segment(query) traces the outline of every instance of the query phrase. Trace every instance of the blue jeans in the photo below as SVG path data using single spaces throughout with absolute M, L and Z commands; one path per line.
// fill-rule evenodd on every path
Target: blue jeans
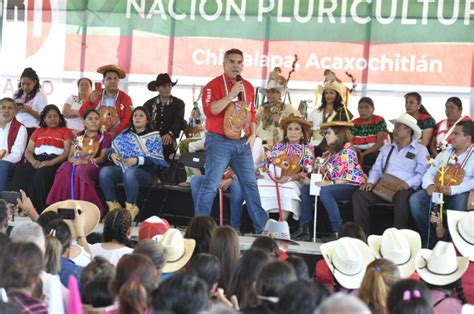
M 427 247 L 432 248 L 436 244 L 437 240 L 434 228 L 430 223 L 431 207 L 432 209 L 431 201 L 431 197 L 427 194 L 426 190 L 420 190 L 412 195 L 409 200 L 410 210 L 416 224 L 419 234 L 420 232 L 423 247 Z M 444 194 L 444 209 L 463 211 L 466 210 L 469 192 L 459 194 L 450 196 Z
M 230 140 L 221 135 L 210 132 L 206 135 L 205 146 L 206 156 L 205 175 L 199 191 L 197 200 L 195 204 L 195 216 L 211 214 L 213 201 L 225 169 L 229 166 L 234 170 L 240 184 L 242 194 L 246 202 L 249 214 L 253 222 L 254 228 L 256 233 L 260 233 L 263 229 L 268 217 L 261 204 L 255 173 L 254 163 L 251 152 L 246 142 L 246 137 L 239 140 Z
M 139 167 L 133 167 L 129 168 L 123 173 L 120 166 L 107 166 L 102 168 L 99 175 L 99 180 L 101 188 L 107 201 L 117 201 L 117 198 L 115 190 L 115 185 L 120 182 L 123 182 L 126 196 L 126 201 L 131 204 L 136 204 L 140 185 L 151 185 L 153 182 L 154 174 L 146 171 Z
M 241 190 L 238 180 L 234 180 L 229 188 L 230 194 L 230 224 L 235 230 L 240 230 L 241 224 L 241 218 L 243 210 L 243 203 L 244 201 Z M 198 197 L 198 193 L 204 179 L 204 176 L 193 176 L 191 179 L 191 190 L 192 194 L 193 202 L 196 205 Z M 196 206 L 195 209 L 196 212 Z
M 0 193 L 4 190 L 7 183 L 8 178 L 13 174 L 15 168 L 15 164 L 11 162 L 7 161 L 0 160 Z
M 352 193 L 359 188 L 357 185 L 347 184 L 338 184 L 321 187 L 319 198 L 326 210 L 330 221 L 333 232 L 338 232 L 343 222 L 337 202 L 340 201 L 350 201 L 352 198 Z M 300 197 L 301 199 L 301 213 L 300 224 L 311 222 L 314 210 L 314 197 L 309 194 L 309 185 L 305 185 L 302 189 Z

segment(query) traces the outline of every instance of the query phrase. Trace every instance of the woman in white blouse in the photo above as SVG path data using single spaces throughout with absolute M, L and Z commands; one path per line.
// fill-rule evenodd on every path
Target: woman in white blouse
M 84 101 L 87 99 L 92 91 L 92 82 L 89 78 L 81 78 L 77 81 L 78 91 L 78 95 L 70 95 L 67 99 L 63 107 L 63 114 L 67 121 L 67 125 L 74 133 L 78 133 L 84 129 L 84 124 L 82 118 L 79 113 L 79 110 Z

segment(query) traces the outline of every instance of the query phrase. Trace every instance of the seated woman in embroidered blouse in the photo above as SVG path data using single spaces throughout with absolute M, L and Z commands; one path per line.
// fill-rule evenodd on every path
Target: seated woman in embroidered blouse
M 431 143 L 429 148 L 431 156 L 434 157 L 440 152 L 439 148 L 441 143 L 445 141 L 451 144 L 452 138 L 452 133 L 456 124 L 462 121 L 472 121 L 470 117 L 462 115 L 463 107 L 461 99 L 457 97 L 451 97 L 446 101 L 445 108 L 446 119 L 443 120 L 437 123 L 434 129 L 434 132 Z
M 383 117 L 374 114 L 374 103 L 372 99 L 368 97 L 362 97 L 359 101 L 358 106 L 359 118 L 352 120 L 353 125 L 352 132 L 354 138 L 352 142 L 354 146 L 361 150 L 361 158 L 363 161 L 363 165 L 372 166 L 375 162 L 380 148 L 384 145 L 388 135 L 387 125 Z
M 79 112 L 79 110 L 85 100 L 88 98 L 92 91 L 92 82 L 89 78 L 83 77 L 77 81 L 78 92 L 77 96 L 75 95 L 70 95 L 66 100 L 63 106 L 63 114 L 67 121 L 68 128 L 72 130 L 75 134 L 83 130 L 84 130 L 84 123 L 82 118 Z
M 118 201 L 115 190 L 115 184 L 119 182 L 123 182 L 126 196 L 125 208 L 131 212 L 133 221 L 140 210 L 136 204 L 140 185 L 151 185 L 159 169 L 160 168 L 169 166 L 163 157 L 163 146 L 159 132 L 152 130 L 150 115 L 144 107 L 140 106 L 133 110 L 130 123 L 131 127 L 125 130 L 114 139 L 110 148 L 107 153 L 107 156 L 116 166 L 107 166 L 101 169 L 99 176 L 100 185 L 105 196 L 106 202 L 110 210 L 123 207 Z
M 308 144 L 311 128 L 311 124 L 302 118 L 298 117 L 292 117 L 281 120 L 280 124 L 284 131 L 284 137 L 283 141 L 272 146 L 269 152 L 267 152 L 267 157 L 257 171 L 263 176 L 257 181 L 263 209 L 268 212 L 278 212 L 281 208 L 283 221 L 287 219 L 290 213 L 293 213 L 294 219 L 299 219 L 300 211 L 300 191 L 301 187 L 300 180 L 305 177 L 314 160 L 313 150 L 312 146 Z
M 411 92 L 404 95 L 406 112 L 412 116 L 417 120 L 417 125 L 421 128 L 422 132 L 422 136 L 420 140 L 420 143 L 425 146 L 428 147 L 431 141 L 433 130 L 436 124 L 435 120 L 432 117 L 426 109 L 422 104 L 422 98 L 420 94 L 416 92 Z
M 85 130 L 77 134 L 73 140 L 73 145 L 69 155 L 68 161 L 63 163 L 56 173 L 54 183 L 48 195 L 47 204 L 49 205 L 63 200 L 72 199 L 88 201 L 98 206 L 103 216 L 104 209 L 101 201 L 97 193 L 96 182 L 98 179 L 100 169 L 106 160 L 106 153 L 111 144 L 112 138 L 110 133 L 106 132 L 101 132 L 99 111 L 92 109 L 84 113 L 84 120 Z M 74 190 L 70 189 L 74 183 Z
M 25 152 L 25 158 L 27 163 L 17 165 L 14 176 L 12 187 L 14 191 L 24 190 L 30 197 L 36 209 L 41 213 L 46 207 L 46 202 L 48 194 L 53 184 L 55 175 L 57 170 L 63 161 L 68 158 L 73 134 L 66 126 L 66 122 L 58 107 L 54 105 L 47 105 L 41 113 L 39 121 L 40 127 L 35 130 L 31 136 Z
M 328 146 L 328 153 L 319 170 L 323 175 L 323 180 L 317 184 L 321 186 L 319 197 L 328 214 L 332 230 L 332 234 L 329 236 L 328 240 L 337 238 L 337 234 L 343 222 L 337 202 L 340 201 L 350 201 L 352 198 L 352 194 L 365 180 L 365 176 L 360 164 L 355 148 L 351 143 L 352 139 L 351 129 L 353 124 L 347 121 L 336 121 L 327 123 L 321 125 L 321 129 L 327 130 L 325 136 Z M 302 201 L 301 212 L 300 228 L 292 235 L 292 239 L 306 240 L 307 241 L 311 240 L 310 231 L 310 224 L 314 210 L 313 201 L 313 197 L 309 195 L 309 178 L 305 177 L 303 181 L 305 185 L 302 189 L 301 196 Z

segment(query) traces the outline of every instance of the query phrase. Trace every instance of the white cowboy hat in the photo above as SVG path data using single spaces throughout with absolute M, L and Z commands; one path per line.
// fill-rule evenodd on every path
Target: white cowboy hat
M 419 234 L 413 230 L 390 228 L 385 230 L 382 236 L 376 235 L 370 235 L 368 238 L 368 245 L 377 259 L 384 258 L 390 260 L 396 264 L 399 269 L 400 275 L 403 278 L 407 278 L 415 272 L 415 257 L 421 249 L 421 239 Z
M 327 243 L 320 245 L 321 252 L 331 272 L 342 287 L 349 289 L 358 289 L 360 286 L 366 271 L 366 268 L 369 263 L 375 259 L 369 247 L 362 241 L 358 239 L 347 237 L 343 237 L 343 238 Z
M 447 219 L 449 231 L 453 242 L 460 253 L 464 256 L 468 257 L 470 261 L 474 261 L 474 211 L 467 212 L 461 211 L 451 210 L 447 210 Z
M 280 240 L 288 242 L 291 244 L 295 245 L 299 245 L 300 244 L 295 241 L 291 240 L 290 235 L 289 227 L 287 221 L 277 221 L 273 219 L 269 219 L 266 223 L 262 233 L 263 236 L 267 236 L 272 238 L 276 240 Z
M 420 128 L 417 124 L 417 120 L 409 114 L 407 113 L 402 113 L 399 118 L 390 120 L 391 123 L 395 125 L 395 123 L 399 123 L 403 124 L 412 129 L 414 133 L 412 138 L 413 140 L 417 140 L 421 138 L 422 132 Z
M 467 269 L 469 261 L 468 257 L 457 257 L 454 246 L 453 244 L 449 242 L 439 241 L 432 250 L 426 249 L 422 249 L 415 258 L 415 264 L 417 272 L 424 281 L 430 284 L 438 286 L 444 286 L 454 282 L 461 278 Z
M 57 202 L 47 207 L 43 212 L 44 213 L 50 211 L 56 212 L 57 214 L 59 208 L 69 208 L 76 209 L 81 211 L 81 215 L 84 215 L 84 234 L 87 235 L 91 233 L 95 229 L 98 224 L 100 220 L 100 211 L 98 207 L 94 204 L 90 202 L 79 200 L 66 200 L 64 201 Z M 76 240 L 77 236 L 76 231 L 73 225 L 73 220 L 65 219 L 64 218 L 64 222 L 69 226 L 71 233 L 71 238 Z
M 179 230 L 174 228 L 170 228 L 163 236 L 157 235 L 152 239 L 157 240 L 166 248 L 167 254 L 166 263 L 163 269 L 163 273 L 175 272 L 183 268 L 190 259 L 194 250 L 196 243 L 194 239 L 185 239 Z
M 266 87 L 263 87 L 259 89 L 259 92 L 264 95 L 267 95 L 268 91 L 272 89 L 275 90 L 277 90 L 280 94 L 280 96 L 284 96 L 287 92 L 287 87 L 284 85 L 279 84 L 278 82 L 274 80 L 270 80 L 267 85 Z

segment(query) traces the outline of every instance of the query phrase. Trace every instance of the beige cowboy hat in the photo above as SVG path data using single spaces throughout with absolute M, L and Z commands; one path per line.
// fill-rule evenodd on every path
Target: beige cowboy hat
M 181 269 L 185 266 L 192 256 L 196 243 L 194 239 L 185 239 L 179 230 L 174 228 L 170 228 L 163 236 L 158 235 L 152 238 L 158 241 L 166 248 L 167 252 L 166 264 L 163 269 L 163 273 L 168 273 L 175 272 Z
M 279 240 L 287 242 L 293 245 L 298 245 L 300 244 L 295 241 L 291 240 L 290 235 L 289 226 L 287 221 L 277 221 L 273 219 L 269 219 L 266 223 L 262 233 L 263 236 L 267 236 L 272 238 L 275 240 Z
M 426 249 L 422 249 L 415 258 L 415 264 L 416 270 L 422 279 L 427 283 L 438 286 L 444 286 L 454 282 L 461 278 L 467 269 L 469 262 L 468 257 L 462 257 L 464 256 L 457 257 L 455 249 L 453 244 L 449 242 L 439 241 L 432 250 Z
M 469 258 L 469 260 L 474 262 L 474 211 L 470 211 L 468 212 L 452 210 L 447 210 L 447 219 L 449 232 L 451 236 L 453 242 L 456 247 L 460 253 L 464 256 Z
M 90 202 L 79 200 L 67 200 L 63 201 L 57 202 L 47 207 L 43 212 L 44 213 L 50 211 L 56 212 L 57 214 L 59 208 L 70 208 L 80 210 L 82 216 L 84 214 L 84 231 L 85 235 L 89 234 L 95 229 L 98 224 L 100 220 L 100 211 L 98 207 L 94 204 Z M 71 238 L 76 240 L 77 236 L 76 231 L 73 225 L 73 221 L 68 219 L 63 219 L 68 225 L 71 231 Z
M 126 76 L 125 70 L 121 67 L 118 65 L 110 64 L 99 67 L 96 71 L 103 75 L 108 72 L 111 71 L 116 72 L 118 75 L 120 79 L 124 79 Z
M 268 91 L 273 90 L 275 90 L 279 92 L 281 96 L 284 96 L 287 92 L 288 90 L 286 86 L 278 83 L 278 81 L 273 80 L 269 80 L 271 81 L 268 81 L 267 86 L 259 89 L 259 92 L 264 95 L 267 95 Z
M 293 123 L 297 123 L 300 124 L 304 131 L 308 140 L 310 139 L 312 132 L 312 123 L 299 116 L 294 116 L 290 115 L 289 117 L 285 118 L 280 121 L 280 126 L 282 130 L 286 130 L 289 124 Z
M 375 259 L 368 245 L 362 241 L 358 239 L 347 237 L 343 237 L 343 238 L 327 243 L 320 245 L 321 252 L 331 272 L 342 287 L 349 289 L 358 289 L 360 286 L 365 274 L 367 265 Z
M 400 275 L 403 278 L 407 278 L 415 272 L 415 257 L 421 249 L 421 239 L 419 234 L 413 230 L 390 228 L 385 230 L 382 236 L 376 235 L 370 235 L 368 238 L 368 244 L 376 258 L 380 259 L 383 258 L 387 259 L 395 263 L 399 269 Z
M 413 140 L 417 140 L 421 138 L 422 132 L 420 128 L 417 124 L 417 120 L 409 114 L 407 113 L 402 113 L 399 118 L 390 120 L 391 123 L 395 125 L 395 123 L 399 123 L 403 124 L 412 129 L 414 133 L 413 136 Z

